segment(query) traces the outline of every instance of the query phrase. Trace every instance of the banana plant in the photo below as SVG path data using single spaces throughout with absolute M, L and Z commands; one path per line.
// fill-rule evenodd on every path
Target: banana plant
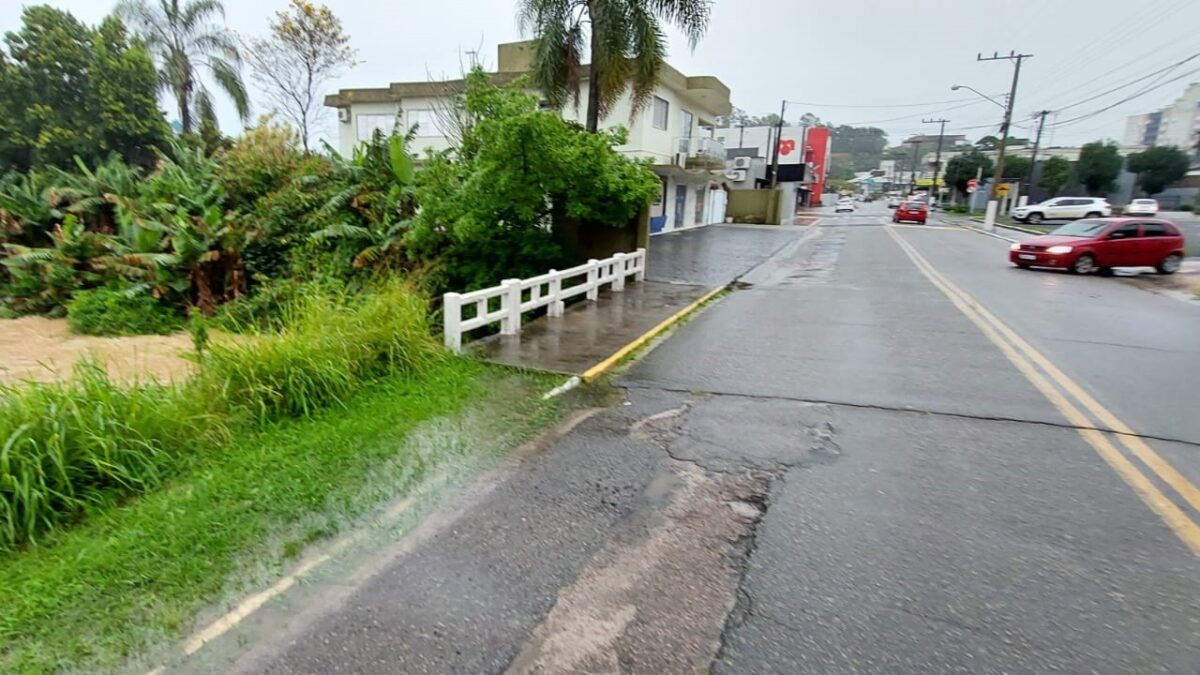
M 398 249 L 416 211 L 415 186 L 415 164 L 407 148 L 416 130 L 411 129 L 405 134 L 385 135 L 377 130 L 371 141 L 356 147 L 349 161 L 334 152 L 332 156 L 339 187 L 313 216 L 315 222 L 325 224 L 311 234 L 312 241 L 349 240 L 361 246 L 352 263 L 357 269 L 374 264 Z

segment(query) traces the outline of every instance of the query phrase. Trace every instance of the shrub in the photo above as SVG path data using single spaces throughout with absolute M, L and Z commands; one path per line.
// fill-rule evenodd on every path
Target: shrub
M 104 336 L 136 334 L 167 334 L 182 326 L 182 317 L 172 309 L 146 293 L 136 293 L 133 289 L 109 286 L 96 289 L 77 292 L 67 305 L 69 327 L 75 333 Z
M 1194 206 L 1191 204 L 1180 204 L 1177 208 L 1179 211 L 1190 212 L 1194 211 Z
M 66 521 L 80 517 L 91 506 L 103 503 L 119 494 L 145 492 L 157 486 L 182 450 L 216 439 L 225 429 L 173 387 L 155 384 L 119 386 L 110 381 L 101 367 L 87 361 L 78 365 L 73 377 L 64 382 L 0 386 L 0 500 L 0 550 L 20 544 Z

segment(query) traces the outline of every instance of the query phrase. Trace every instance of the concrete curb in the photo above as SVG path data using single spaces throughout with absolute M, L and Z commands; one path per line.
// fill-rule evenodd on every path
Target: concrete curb
M 1016 243 L 1017 240 L 998 234 L 991 232 L 969 225 L 961 224 L 959 227 L 966 230 L 1012 243 Z
M 582 382 L 587 383 L 593 382 L 617 365 L 623 358 L 668 329 L 727 289 L 728 285 L 715 288 L 636 338 L 602 361 L 584 372 L 579 377 Z

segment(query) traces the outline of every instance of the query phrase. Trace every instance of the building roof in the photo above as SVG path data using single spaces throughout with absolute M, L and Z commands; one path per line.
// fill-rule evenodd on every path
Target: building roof
M 441 81 L 403 82 L 391 83 L 388 87 L 343 89 L 325 97 L 324 104 L 329 107 L 344 108 L 356 103 L 399 102 L 408 97 L 443 96 L 461 91 L 465 83 L 462 79 Z M 686 76 L 665 62 L 660 69 L 659 82 L 715 115 L 730 114 L 732 107 L 729 88 L 716 76 Z M 506 84 L 531 72 L 534 41 L 498 44 L 498 69 L 490 75 L 496 84 Z M 587 80 L 587 64 L 581 67 L 582 79 Z

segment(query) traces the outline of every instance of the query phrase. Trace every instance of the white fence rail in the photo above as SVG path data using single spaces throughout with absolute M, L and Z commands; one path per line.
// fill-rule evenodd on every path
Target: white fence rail
M 445 347 L 457 352 L 462 351 L 462 334 L 499 321 L 501 334 L 519 334 L 523 312 L 547 306 L 549 316 L 562 316 L 566 300 L 585 293 L 588 301 L 595 301 L 602 286 L 609 283 L 613 292 L 623 291 L 627 277 L 632 276 L 638 281 L 644 281 L 646 265 L 646 249 L 639 249 L 632 253 L 617 253 L 613 257 L 600 260 L 593 259 L 582 265 L 561 271 L 552 270 L 546 274 L 526 279 L 506 279 L 498 286 L 465 293 L 446 293 L 443 298 Z M 473 317 L 463 318 L 463 310 L 472 306 L 476 309 Z

